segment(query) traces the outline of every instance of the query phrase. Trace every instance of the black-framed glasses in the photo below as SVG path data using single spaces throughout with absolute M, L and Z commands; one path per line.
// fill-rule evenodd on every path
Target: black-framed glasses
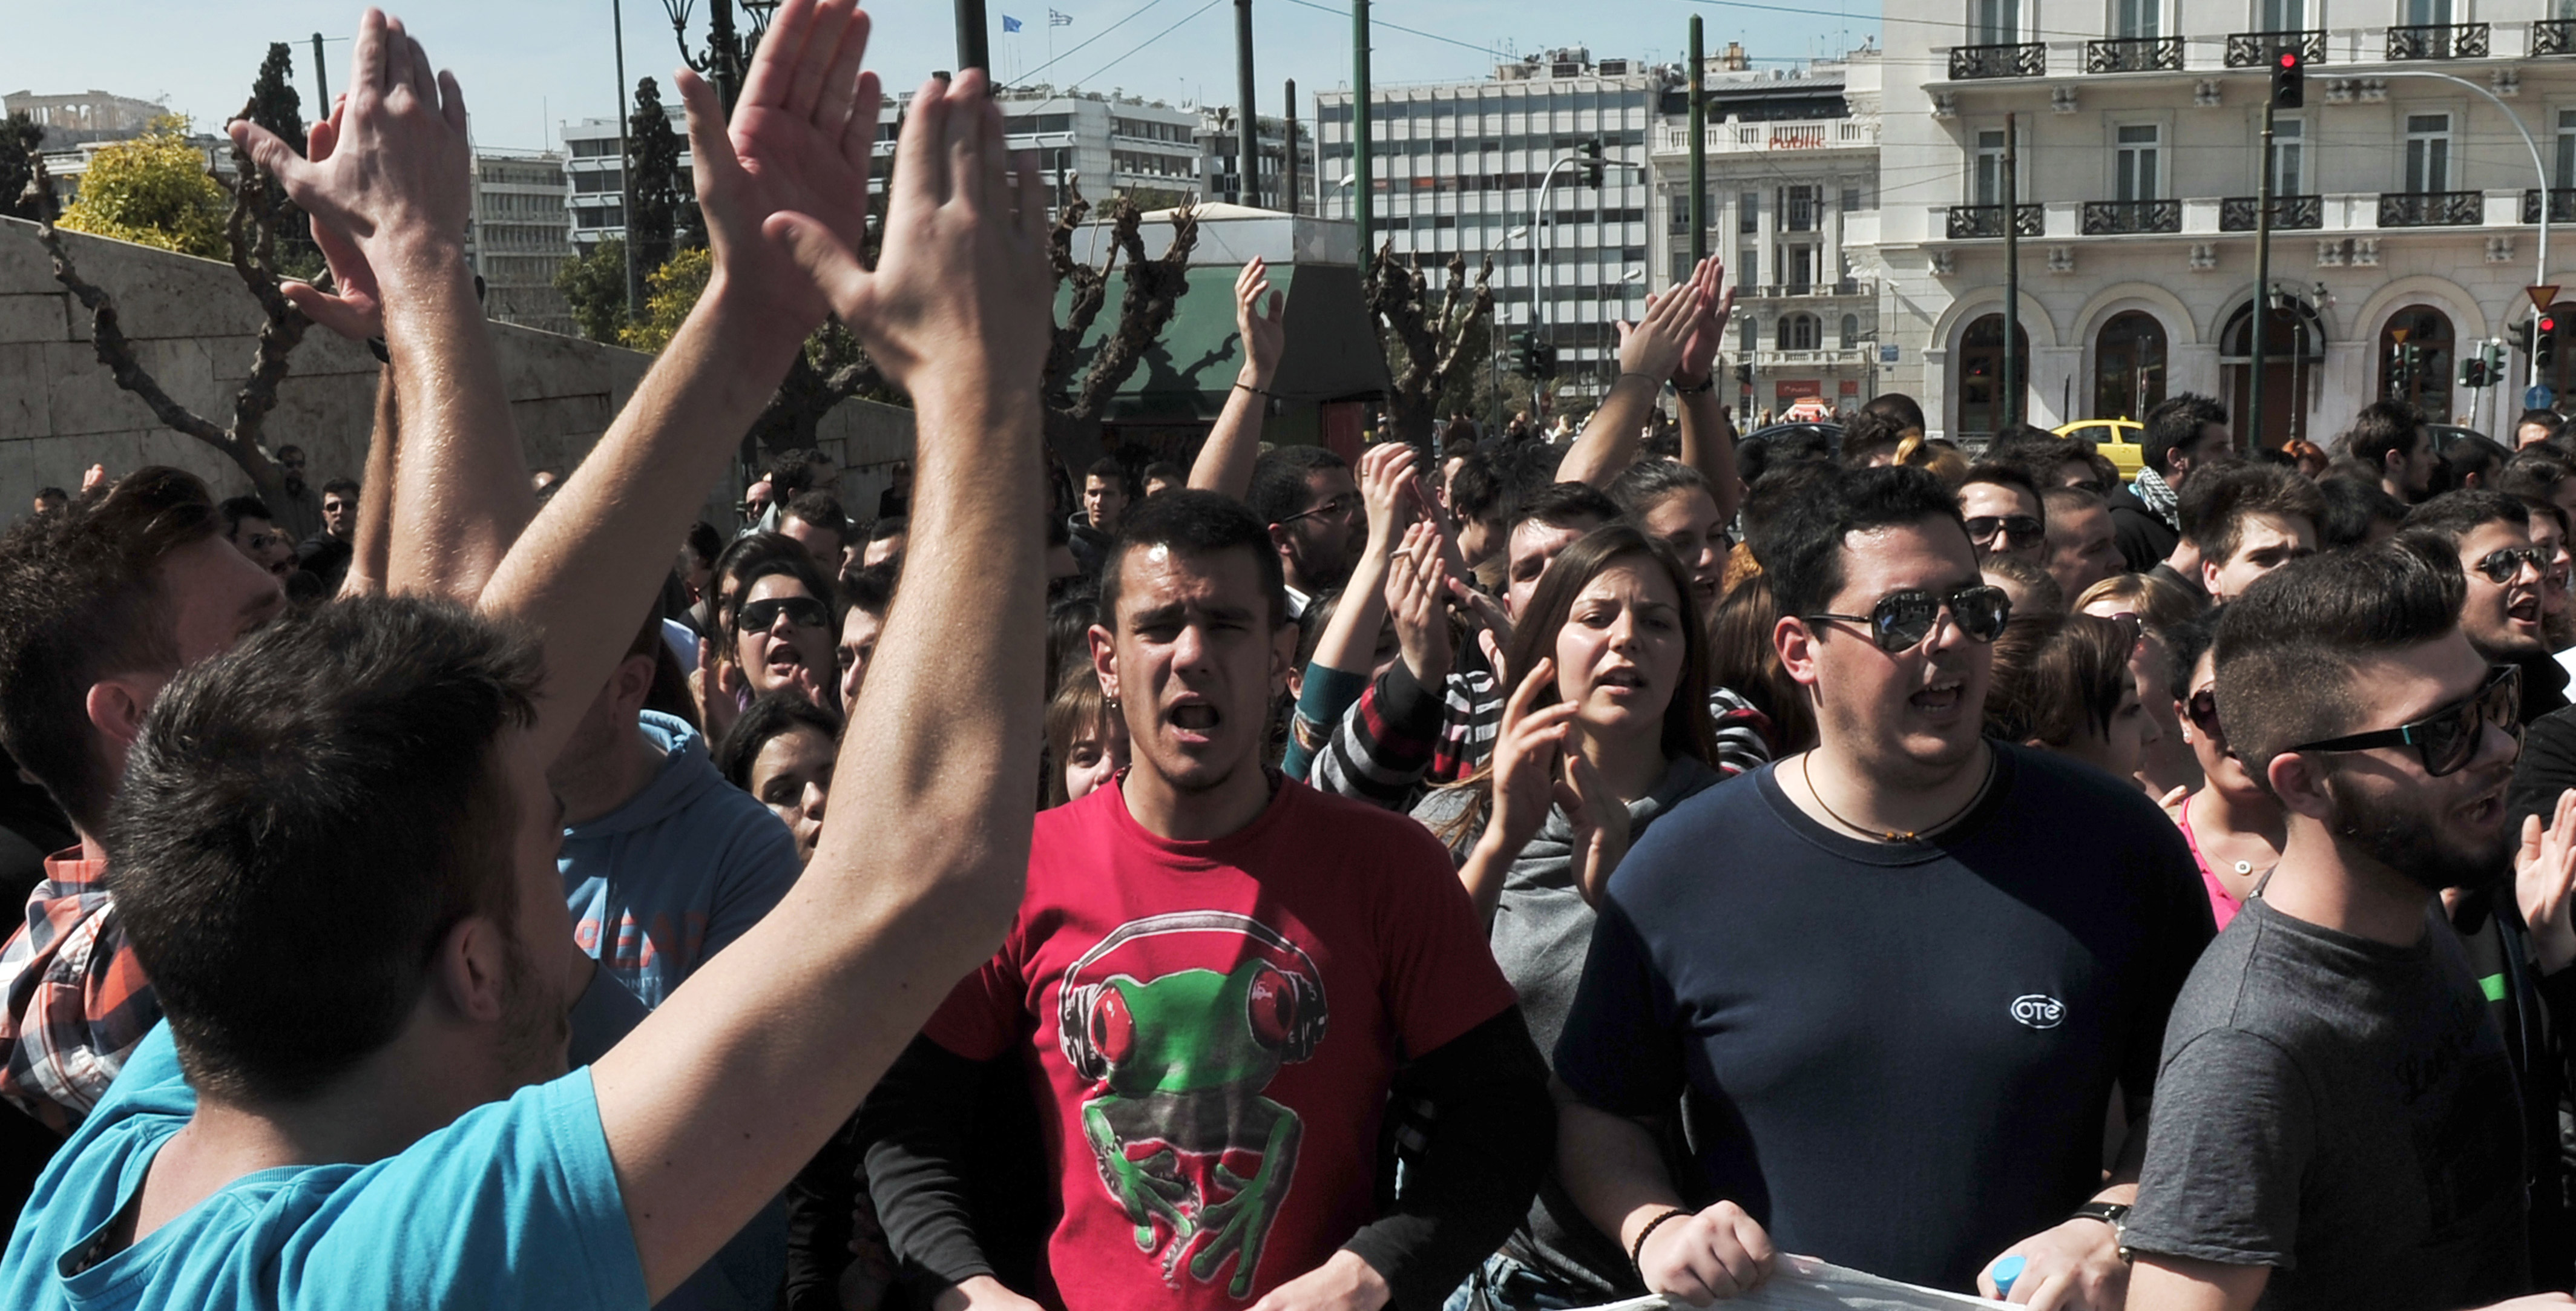
M 2184 703 L 2183 716 L 2197 729 L 2215 743 L 2223 741 L 2223 731 L 2219 718 L 2213 688 L 2204 688 L 2190 694 Z
M 1363 504 L 1361 497 L 1354 492 L 1341 494 L 1307 510 L 1285 517 L 1277 522 L 1283 525 L 1309 518 L 1347 518 Z
M 2010 618 L 2011 600 L 2003 589 L 1985 585 L 1971 585 L 1942 596 L 1922 589 L 1904 589 L 1881 598 L 1867 615 L 1820 613 L 1801 616 L 1809 622 L 1828 620 L 1868 625 L 1877 648 L 1890 654 L 1902 653 L 1924 642 L 1934 631 L 1940 615 L 1946 610 L 1965 637 L 1983 643 L 1993 642 Z
M 1999 530 L 2011 547 L 2018 548 L 2038 544 L 2044 537 L 2043 524 L 2038 518 L 2025 515 L 1979 516 L 1967 518 L 1964 523 L 1972 543 L 1983 544 L 1990 542 Z
M 2499 585 L 2508 584 L 2519 575 L 2523 566 L 2528 565 L 2545 581 L 2549 571 L 2549 555 L 2535 547 L 2506 547 L 2492 551 L 2475 563 L 2474 568 L 2490 582 Z
M 2428 776 L 2440 777 L 2457 771 L 2474 758 L 2485 727 L 2493 726 L 2510 733 L 2519 745 L 2523 737 L 2519 716 L 2522 671 L 2516 666 L 2492 666 L 2488 680 L 2471 696 L 2435 711 L 2423 718 L 2398 727 L 2308 743 L 2288 748 L 2286 754 L 2316 751 L 2355 751 L 2400 745 L 2416 747 Z
M 765 631 L 772 627 L 782 611 L 795 624 L 811 628 L 828 628 L 831 624 L 829 610 L 822 602 L 813 598 L 800 596 L 768 598 L 749 602 L 741 607 L 738 618 L 739 630 L 746 632 Z

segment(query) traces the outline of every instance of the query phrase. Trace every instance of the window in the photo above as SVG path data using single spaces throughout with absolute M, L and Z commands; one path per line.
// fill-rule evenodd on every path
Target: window
M 2451 319 L 2440 310 L 2417 303 L 2398 310 L 2383 329 L 2380 341 L 2381 397 L 2415 404 L 2434 422 L 2450 422 L 2454 335 Z
M 1970 0 L 1970 45 L 2014 44 L 2020 41 L 2019 0 Z
M 1819 186 L 1791 186 L 1783 189 L 1783 197 L 1779 210 L 1780 219 L 1784 229 L 1791 232 L 1809 232 L 1817 230 L 1821 199 Z
M 1740 234 L 1753 234 L 1758 232 L 1761 201 L 1760 193 L 1748 191 L 1740 194 L 1738 205 L 1738 229 Z
M 1758 323 L 1754 314 L 1746 313 L 1740 321 L 1740 351 L 1748 360 L 1758 352 L 1760 336 Z
M 1818 252 L 1816 247 L 1805 245 L 1783 245 L 1778 249 L 1777 267 L 1781 279 L 1793 293 L 1804 292 L 1811 288 L 1815 280 Z
M 2450 0 L 2405 0 L 2401 6 L 2403 24 L 2411 25 L 2449 25 L 2452 21 L 2452 6 Z
M 1845 314 L 1841 318 L 1839 344 L 1841 348 L 1847 350 L 1855 348 L 1860 342 L 1859 317 L 1854 314 Z
M 2112 37 L 2124 39 L 2154 38 L 2159 35 L 2161 0 L 2112 0 Z
M 2113 316 L 2097 334 L 2095 352 L 2095 395 L 2091 418 L 2140 419 L 2165 398 L 2166 335 L 2159 321 L 2144 312 L 2130 311 Z
M 2445 113 L 2408 115 L 2406 121 L 2405 190 L 2410 193 L 2444 192 L 2450 189 L 2450 116 Z
M 1814 350 L 1820 348 L 1820 325 L 1815 316 L 1804 314 L 1793 314 L 1782 317 L 1778 330 L 1779 349 L 1784 351 L 1799 350 Z
M 2274 194 L 2281 196 L 2305 195 L 2303 174 L 2304 150 L 2303 121 L 2296 118 L 2276 119 L 2274 125 L 2273 165 L 2274 173 Z
M 2125 202 L 2154 200 L 2158 198 L 2161 126 L 2153 124 L 2120 125 L 2116 130 L 2115 199 Z
M 2002 385 L 2004 358 L 2004 322 L 2000 312 L 1981 316 L 1964 331 L 1959 349 L 1953 356 L 1957 372 L 1954 391 L 1958 396 L 1958 429 L 1963 433 L 1993 433 L 1999 430 L 2006 415 Z M 2014 374 L 2024 389 L 2029 386 L 2027 330 L 2020 330 L 2013 337 Z
M 2576 187 L 2576 110 L 2563 109 L 2557 112 L 2556 154 L 2552 185 L 2559 188 Z
M 1840 211 L 1847 214 L 1864 209 L 1862 190 L 1855 186 L 1846 186 L 1840 190 Z
M 2266 32 L 2292 32 L 2306 29 L 2305 0 L 2256 0 L 2256 30 Z
M 1745 285 L 1759 285 L 1761 281 L 1758 249 L 1746 248 L 1739 251 L 1732 271 L 1738 283 Z
M 1974 204 L 1990 206 L 2003 204 L 2003 157 L 2006 134 L 2004 128 L 1981 129 L 1977 132 L 1975 165 L 1973 170 Z

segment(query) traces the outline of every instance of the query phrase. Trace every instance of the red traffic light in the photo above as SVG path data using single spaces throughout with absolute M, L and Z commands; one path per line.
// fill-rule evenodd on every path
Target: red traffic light
M 2554 333 L 2554 317 L 2545 316 L 2537 319 L 2537 330 L 2542 333 Z
M 2284 50 L 2279 53 L 2278 58 L 2280 67 L 2286 70 L 2296 70 L 2300 65 L 2300 54 L 2293 50 Z

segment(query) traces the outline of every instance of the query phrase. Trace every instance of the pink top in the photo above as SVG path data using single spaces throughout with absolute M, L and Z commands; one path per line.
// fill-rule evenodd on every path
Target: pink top
M 2241 907 L 2241 902 L 2227 890 L 2226 885 L 2217 877 L 2200 848 L 2189 819 L 2190 796 L 2186 796 L 2179 807 L 2178 824 L 2201 876 L 2210 900 L 2216 927 L 2223 931 Z

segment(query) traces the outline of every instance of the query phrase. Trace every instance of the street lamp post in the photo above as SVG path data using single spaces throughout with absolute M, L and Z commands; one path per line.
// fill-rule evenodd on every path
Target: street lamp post
M 2496 106 L 2524 141 L 2534 167 L 2541 201 L 2537 218 L 2537 258 L 2534 285 L 2546 284 L 2550 209 L 2549 178 L 2537 145 L 2517 114 L 2487 87 L 2454 75 L 2417 70 L 2389 70 L 2377 76 L 2422 78 L 2447 81 L 2477 93 Z M 2527 386 L 2539 384 L 2538 349 L 2535 335 L 2535 345 L 2527 360 Z M 2547 308 L 2535 303 L 2531 310 L 2535 334 Z
M 760 34 L 764 32 L 779 0 L 713 0 L 709 10 L 708 44 L 703 53 L 693 53 L 689 47 L 688 28 L 697 0 L 660 0 L 671 21 L 684 64 L 711 80 L 728 117 L 738 98 L 748 61 Z M 755 31 L 747 42 L 736 33 L 733 8 L 739 2 L 750 18 Z

